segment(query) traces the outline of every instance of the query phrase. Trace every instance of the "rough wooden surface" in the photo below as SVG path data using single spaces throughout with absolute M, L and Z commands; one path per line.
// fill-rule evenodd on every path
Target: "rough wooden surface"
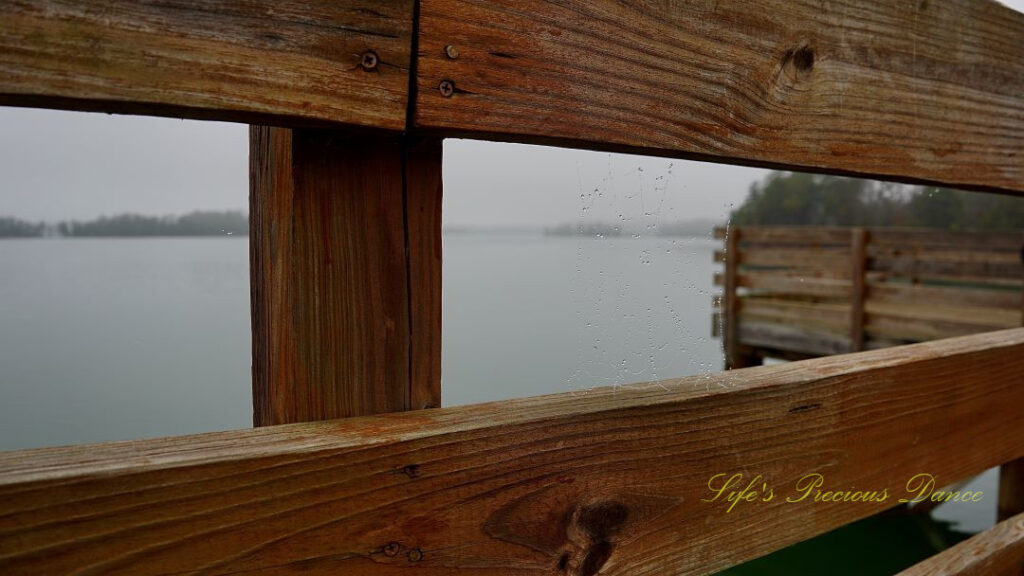
M 896 576 L 1024 576 L 1024 513 L 1003 521 L 992 528 L 976 535 L 900 573 Z
M 928 286 L 879 282 L 869 284 L 870 300 L 879 303 L 902 304 L 926 303 L 939 308 L 950 306 L 991 308 L 992 309 L 1014 310 L 1020 305 L 1022 298 L 1022 290 L 988 289 L 977 289 L 957 287 Z
M 339 123 L 399 130 L 405 127 L 414 0 L 355 0 L 343 2 L 304 0 L 226 2 L 211 0 L 138 1 L 134 0 L 6 0 L 0 3 L 0 104 L 248 121 L 285 122 L 292 124 Z M 367 70 L 362 61 L 372 51 L 377 65 Z
M 927 470 L 943 486 L 1024 455 L 1024 328 L 892 349 L 685 378 L 640 388 L 604 389 L 496 403 L 176 438 L 0 454 L 0 574 L 406 574 L 412 568 L 423 575 L 626 575 L 703 574 L 733 565 L 895 505 L 909 477 Z M 762 474 L 777 493 L 772 501 L 743 502 L 727 514 L 723 502 L 704 502 L 714 473 Z M 826 489 L 888 489 L 888 502 L 784 502 L 797 478 L 816 471 L 826 476 Z
M 758 354 L 770 356 L 779 353 L 827 354 L 898 345 L 908 342 L 931 340 L 1021 326 L 1022 275 L 1021 250 L 1024 245 L 1024 235 L 1016 231 L 945 231 L 910 229 L 779 226 L 745 226 L 731 229 L 741 234 L 736 248 L 739 264 L 735 285 L 746 290 L 734 303 L 739 310 L 738 345 L 753 348 Z M 727 315 L 732 301 L 724 297 L 722 314 Z M 712 280 L 717 286 L 726 283 L 724 272 Z M 726 251 L 715 252 L 716 261 L 725 261 Z M 718 229 L 714 236 L 724 238 L 724 229 Z
M 850 299 L 850 316 L 849 320 L 850 338 L 850 352 L 856 352 L 864 349 L 864 318 L 866 290 L 866 283 L 865 272 L 867 264 L 867 253 L 868 231 L 863 228 L 853 228 L 851 232 L 851 241 L 849 261 L 850 265 L 850 275 L 852 287 Z
M 438 139 L 413 137 L 406 141 L 405 170 L 408 251 L 410 287 L 410 327 L 412 334 L 411 353 L 410 410 L 441 407 L 441 323 L 442 223 L 441 219 L 442 199 L 442 141 Z
M 991 0 L 821 2 L 817 0 L 734 0 L 683 2 L 656 0 L 423 0 L 421 5 L 416 126 L 501 140 L 544 141 L 583 147 L 619 149 L 730 162 L 846 172 L 888 178 L 932 181 L 967 187 L 1024 192 L 1024 44 L 1024 16 Z M 449 98 L 439 88 L 448 79 L 455 87 Z M 457 47 L 458 59 L 446 55 L 446 46 Z
M 257 425 L 283 424 L 440 406 L 441 142 L 437 140 L 408 141 L 398 136 L 347 135 L 334 132 L 253 127 L 251 135 L 251 237 L 254 420 Z
M 1004 463 L 1000 468 L 998 504 L 998 520 L 1004 520 L 1016 515 L 1024 513 L 1024 458 L 1010 462 Z
M 736 228 L 730 228 L 725 237 L 725 251 L 720 260 L 718 253 L 714 254 L 715 260 L 724 262 L 724 299 L 725 305 L 722 317 L 724 321 L 723 332 L 724 370 L 743 367 L 743 359 L 739 351 L 739 341 L 738 329 L 739 325 L 738 304 L 738 270 L 739 254 L 738 250 L 740 234 Z
M 399 138 L 347 137 L 338 133 L 253 127 L 251 137 L 251 241 L 254 420 L 260 426 L 405 410 L 409 402 L 410 360 L 410 312 L 403 193 L 402 149 Z

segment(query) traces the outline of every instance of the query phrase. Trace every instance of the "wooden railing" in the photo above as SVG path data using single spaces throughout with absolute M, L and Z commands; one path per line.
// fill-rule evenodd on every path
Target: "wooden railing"
M 1024 328 L 663 382 L 658 387 L 594 391 L 456 408 L 440 406 L 440 261 L 441 137 L 455 136 L 531 142 L 937 183 L 1000 193 L 1024 194 L 1024 16 L 990 0 L 832 3 L 787 0 L 706 2 L 493 0 L 273 1 L 4 0 L 0 2 L 0 104 L 252 122 L 250 158 L 254 421 L 261 429 L 0 454 L 0 574 L 399 574 L 703 574 L 743 562 L 891 506 L 887 501 L 850 505 L 772 501 L 726 511 L 717 502 L 704 502 L 712 475 L 737 471 L 784 484 L 807 472 L 827 473 L 830 483 L 899 491 L 910 473 L 929 472 L 944 486 L 1003 463 L 1000 509 L 1005 517 L 1024 510 Z M 970 546 L 941 554 L 942 574 L 965 573 L 966 562 L 1015 562 L 1018 533 L 1003 525 Z
M 723 286 L 713 326 L 723 328 L 728 366 L 747 366 L 759 363 L 762 357 L 802 358 L 880 348 L 1015 327 L 1024 325 L 1024 231 L 982 232 L 884 228 L 774 227 L 750 227 L 717 228 L 716 237 L 723 239 L 724 249 L 715 253 L 716 260 L 724 263 L 724 272 L 715 275 L 714 284 Z

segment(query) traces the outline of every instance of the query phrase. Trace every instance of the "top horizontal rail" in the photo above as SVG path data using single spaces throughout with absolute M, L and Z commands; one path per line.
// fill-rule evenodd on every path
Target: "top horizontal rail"
M 704 574 L 728 567 L 896 505 L 913 475 L 931 473 L 940 487 L 1024 455 L 1024 328 L 878 351 L 684 378 L 638 388 L 612 388 L 478 405 L 176 438 L 0 453 L 0 572 L 7 574 L 71 573 L 135 574 L 320 573 L 359 575 L 403 574 L 413 565 L 421 575 L 621 575 Z M 708 483 L 717 475 L 741 474 L 762 495 L 727 512 L 726 494 L 715 502 Z M 823 474 L 822 492 L 875 491 L 881 500 L 822 501 L 811 496 L 798 502 L 797 481 L 809 473 Z
M 930 249 L 952 248 L 957 249 L 981 249 L 987 251 L 1010 252 L 1019 253 L 1024 245 L 1024 231 L 1016 230 L 951 230 L 921 227 L 865 227 L 870 233 L 871 243 L 905 248 Z M 831 245 L 845 247 L 849 245 L 851 227 L 827 226 L 746 225 L 731 228 L 742 228 L 742 240 L 745 244 L 784 245 L 792 244 L 796 247 L 808 248 L 821 245 Z M 714 239 L 725 239 L 729 229 L 718 225 L 713 231 Z
M 5 0 L 0 3 L 0 104 L 297 125 L 335 123 L 398 130 L 404 129 L 408 95 L 414 0 L 347 0 L 343 2 L 308 0 L 229 2 L 214 0 L 173 0 L 162 2 L 127 0 Z
M 166 115 L 291 125 L 338 125 L 429 131 L 441 134 L 655 154 L 722 162 L 850 174 L 998 191 L 1024 193 L 1024 16 L 991 0 L 820 2 L 816 0 L 730 0 L 684 3 L 600 0 L 420 0 L 418 32 L 414 32 L 414 0 L 325 2 L 306 0 L 225 3 L 212 0 L 173 0 L 169 2 L 28 0 L 0 2 L 0 104 Z M 418 87 L 410 107 L 410 84 Z
M 822 2 L 818 0 L 728 0 L 688 2 L 593 0 L 421 0 L 416 126 L 502 140 L 534 141 L 758 165 L 934 182 L 973 188 L 1024 192 L 1024 16 L 992 0 Z M 438 89 L 444 79 L 455 85 L 450 96 Z M 447 56 L 446 45 L 457 48 L 458 58 Z

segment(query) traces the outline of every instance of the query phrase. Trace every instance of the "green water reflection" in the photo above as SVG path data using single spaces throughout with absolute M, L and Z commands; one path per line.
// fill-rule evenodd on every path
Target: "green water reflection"
M 899 508 L 842 527 L 814 538 L 719 573 L 719 576 L 819 576 L 825 574 L 832 576 L 891 576 L 973 535 L 954 529 L 952 522 L 937 520 L 926 514 L 909 513 Z

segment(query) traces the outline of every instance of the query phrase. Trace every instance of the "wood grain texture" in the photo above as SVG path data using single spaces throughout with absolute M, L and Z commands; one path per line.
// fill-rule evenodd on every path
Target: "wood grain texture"
M 254 127 L 251 132 L 251 201 L 250 232 L 252 305 L 254 421 L 257 425 L 285 424 L 440 406 L 441 318 L 441 141 L 433 139 L 411 141 L 399 135 L 376 137 L 333 132 Z
M 138 1 L 134 0 L 6 0 L 0 3 L 0 104 L 190 117 L 208 119 L 316 124 L 335 123 L 402 130 L 406 123 L 414 0 L 355 0 L 343 2 L 304 0 L 225 2 L 213 0 Z M 378 65 L 368 71 L 361 64 L 364 53 L 375 52 Z
M 410 410 L 441 407 L 441 359 L 442 219 L 442 164 L 443 144 L 440 139 L 411 137 L 407 140 L 405 157 L 407 226 L 410 290 L 410 326 L 412 334 L 411 353 Z
M 1012 462 L 1004 463 L 1000 468 L 998 503 L 997 516 L 1000 521 L 1005 520 L 1013 516 L 1024 513 L 1024 458 Z
M 882 303 L 868 300 L 865 308 L 867 312 L 873 315 L 894 318 L 929 320 L 962 324 L 993 329 L 1009 328 L 1020 326 L 1019 315 L 1016 310 L 1010 310 L 993 308 L 947 305 L 940 306 L 929 302 L 921 302 L 916 304 L 902 303 Z
M 1001 522 L 992 528 L 976 535 L 900 573 L 896 576 L 1024 576 L 1024 513 Z
M 832 299 L 849 299 L 851 294 L 852 286 L 850 281 L 825 278 L 814 278 L 790 277 L 772 272 L 751 272 L 738 275 L 738 286 L 751 288 L 751 292 L 769 295 L 775 293 L 799 296 L 814 296 Z
M 943 183 L 971 188 L 1024 192 L 1024 45 L 1024 16 L 992 0 L 821 2 L 817 0 L 734 0 L 682 2 L 659 0 L 422 0 L 416 126 L 499 140 L 536 141 L 730 162 Z M 454 95 L 445 98 L 438 86 L 444 79 L 454 82 Z M 459 58 L 446 57 L 446 45 L 457 46 Z
M 786 359 L 779 352 L 809 356 L 824 356 L 847 353 L 850 348 L 848 334 L 831 326 L 793 325 L 787 322 L 781 322 L 776 318 L 763 319 L 749 316 L 744 318 L 739 327 L 739 337 L 743 346 L 766 351 L 767 356 Z
M 738 292 L 739 242 L 741 234 L 737 228 L 729 228 L 725 237 L 725 250 L 723 254 L 714 253 L 715 262 L 724 262 L 724 304 L 723 315 L 724 323 L 723 330 L 724 366 L 726 370 L 743 367 L 743 360 L 739 350 L 739 324 L 738 305 L 739 297 Z
M 832 354 L 970 334 L 1021 326 L 1021 250 L 1024 246 L 1024 236 L 1020 232 L 956 231 L 909 229 L 778 226 L 745 226 L 729 230 L 739 232 L 737 286 L 743 289 L 736 303 L 739 309 L 739 346 L 751 347 L 758 355 Z M 716 274 L 712 282 L 724 286 L 725 274 Z M 725 261 L 725 251 L 715 251 L 716 260 Z M 717 229 L 714 236 L 725 238 L 725 229 Z M 731 302 L 723 298 L 725 315 Z
M 175 438 L 17 452 L 0 454 L 0 572 L 7 574 L 406 574 L 412 567 L 421 575 L 624 575 L 703 574 L 734 565 L 895 505 L 910 475 L 928 471 L 943 486 L 1024 455 L 1024 328 L 892 349 L 691 377 L 648 386 L 603 389 L 486 404 Z M 771 502 L 745 503 L 727 514 L 721 502 L 704 502 L 713 473 L 762 474 L 780 495 Z M 784 502 L 781 496 L 798 478 L 815 470 L 826 476 L 829 489 L 888 489 L 891 500 L 879 503 Z
M 255 127 L 251 131 L 250 251 L 251 255 L 254 421 L 259 426 L 406 410 L 409 404 L 410 358 L 410 313 L 403 191 L 403 155 L 399 136 L 378 138 L 347 136 L 339 133 Z
M 929 286 L 880 282 L 869 284 L 870 299 L 875 302 L 911 305 L 930 305 L 938 307 L 953 306 L 973 306 L 985 308 L 1013 310 L 1019 307 L 1022 297 L 1021 290 Z
M 849 261 L 850 265 L 850 275 L 852 287 L 850 299 L 849 325 L 850 329 L 850 351 L 855 353 L 864 349 L 864 318 L 866 291 L 866 281 L 865 274 L 867 263 L 867 255 L 868 231 L 863 228 L 853 228 L 851 232 L 851 240 Z

